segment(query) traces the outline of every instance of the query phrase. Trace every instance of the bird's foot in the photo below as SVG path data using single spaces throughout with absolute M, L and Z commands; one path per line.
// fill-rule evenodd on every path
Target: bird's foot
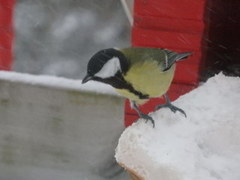
M 140 115 L 139 113 L 140 118 L 145 119 L 146 124 L 148 121 L 152 121 L 151 122 L 153 126 L 154 129 L 155 125 L 155 122 L 152 117 L 146 114 L 141 113 Z
M 138 114 L 140 118 L 145 119 L 146 123 L 147 121 L 151 121 L 151 122 L 153 126 L 153 129 L 155 127 L 155 123 L 153 119 L 153 118 L 146 114 L 142 113 L 134 101 L 132 101 L 132 105 L 133 109 L 135 109 Z
M 187 116 L 185 112 L 183 112 L 185 111 L 177 107 L 170 103 L 165 103 L 167 104 L 158 105 L 155 107 L 155 111 L 160 109 L 163 108 L 167 107 L 168 108 L 173 112 L 176 113 L 178 111 L 184 115 L 186 118 Z

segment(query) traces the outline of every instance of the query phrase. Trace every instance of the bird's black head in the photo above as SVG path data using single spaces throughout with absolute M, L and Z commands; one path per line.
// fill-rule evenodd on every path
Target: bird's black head
M 117 74 L 120 73 L 124 73 L 127 71 L 128 67 L 128 62 L 126 58 L 122 52 L 116 49 L 111 48 L 109 49 L 105 49 L 98 52 L 89 60 L 87 68 L 87 74 L 83 80 L 82 83 L 86 83 L 87 81 L 92 80 L 104 82 L 104 80 L 113 77 Z

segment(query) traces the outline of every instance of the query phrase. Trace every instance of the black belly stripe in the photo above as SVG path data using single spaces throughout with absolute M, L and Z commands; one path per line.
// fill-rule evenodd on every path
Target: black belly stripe
M 140 98 L 138 99 L 149 99 L 149 95 L 148 94 L 144 94 L 139 91 L 135 90 L 132 86 L 131 84 L 128 88 L 126 88 L 128 91 L 134 94 Z
M 127 90 L 131 93 L 132 93 L 137 96 L 140 98 L 138 99 L 149 99 L 149 95 L 148 94 L 144 94 L 139 91 L 135 89 L 134 88 L 131 83 L 127 82 L 122 76 L 121 73 L 116 74 L 114 77 L 112 77 L 104 79 L 95 77 L 94 80 L 102 82 L 110 85 L 117 89 L 123 89 Z
M 149 95 L 148 94 L 144 94 L 139 91 L 135 89 L 134 88 L 129 82 L 125 81 L 125 79 L 123 77 L 119 76 L 115 77 L 110 80 L 113 81 L 109 84 L 118 89 L 123 89 L 127 90 L 131 93 L 132 93 L 137 96 L 140 98 L 138 99 L 149 99 Z

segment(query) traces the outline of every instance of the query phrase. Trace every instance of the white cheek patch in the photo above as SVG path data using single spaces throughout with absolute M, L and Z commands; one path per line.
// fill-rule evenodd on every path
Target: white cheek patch
M 96 72 L 95 76 L 103 78 L 106 78 L 114 76 L 118 71 L 121 71 L 121 68 L 119 59 L 116 57 L 114 57 L 111 59 L 105 64 L 104 65 L 101 70 L 97 73 Z

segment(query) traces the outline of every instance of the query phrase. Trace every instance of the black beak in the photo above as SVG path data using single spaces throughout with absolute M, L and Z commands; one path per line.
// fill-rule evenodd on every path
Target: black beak
M 83 84 L 89 81 L 90 80 L 92 80 L 92 76 L 91 76 L 87 74 L 82 81 L 82 85 Z

